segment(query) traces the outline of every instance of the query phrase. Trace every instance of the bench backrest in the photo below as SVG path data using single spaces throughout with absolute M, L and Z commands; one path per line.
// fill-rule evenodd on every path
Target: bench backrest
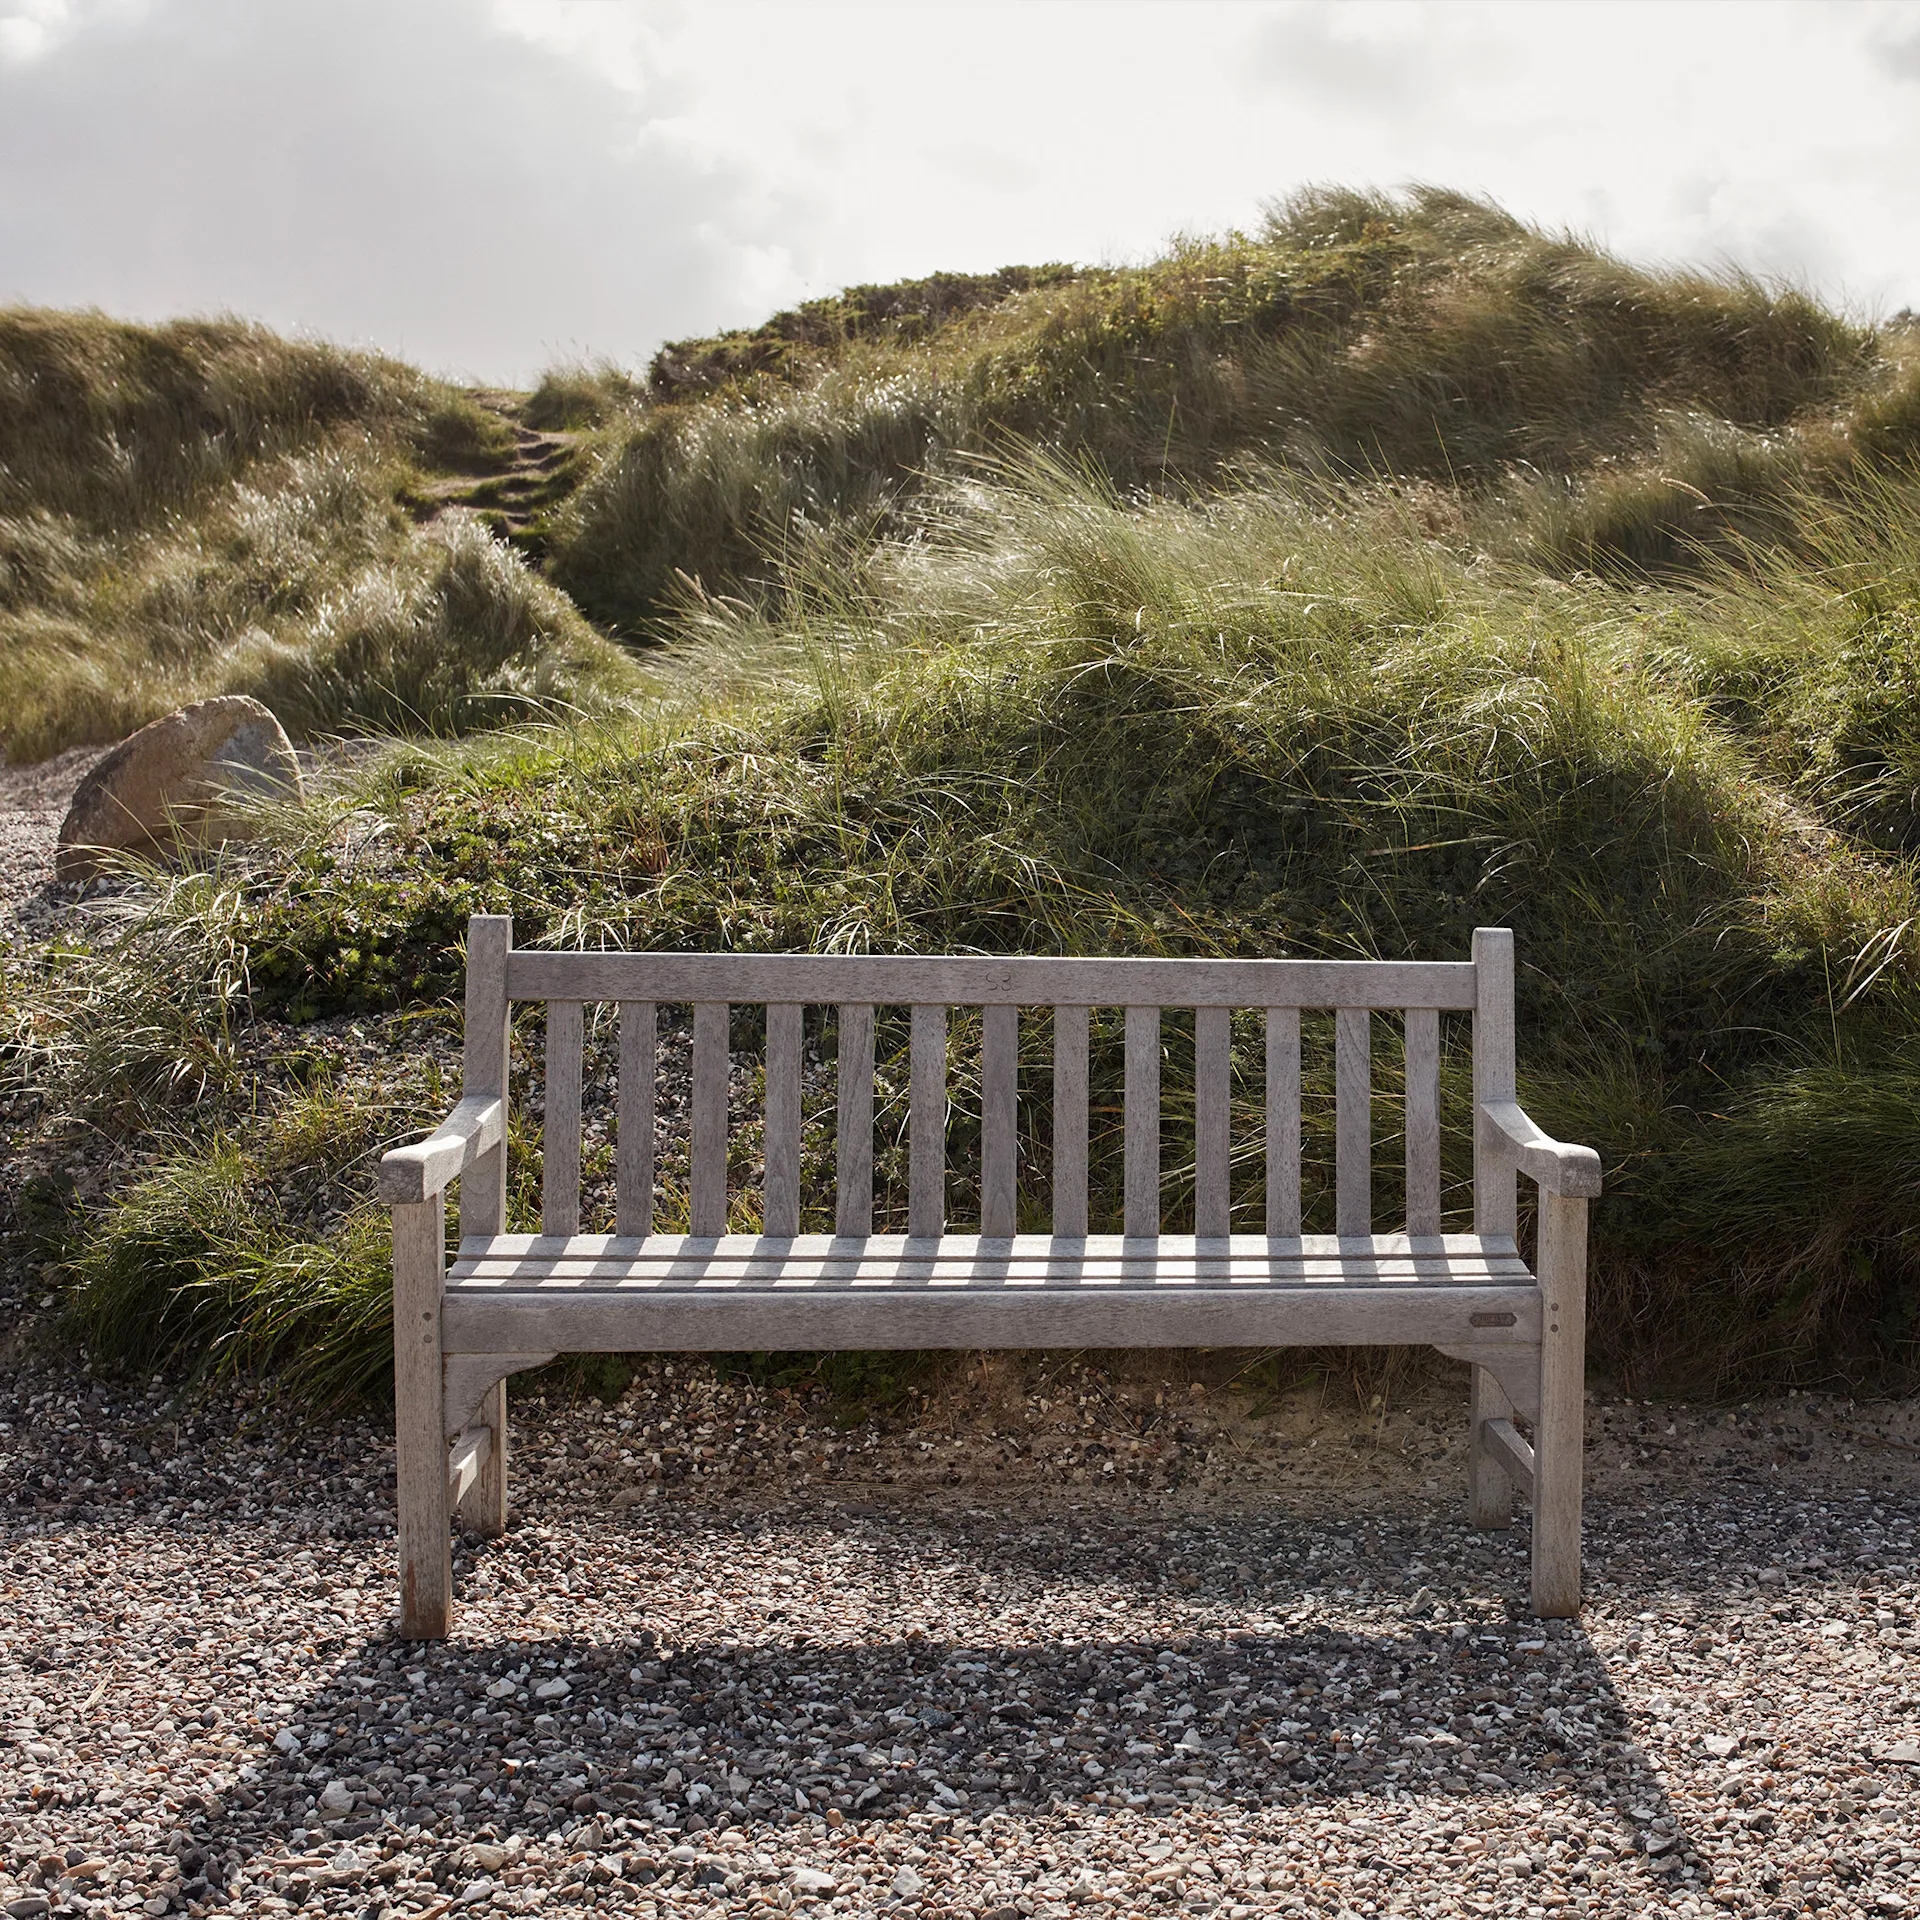
M 515 1001 L 547 1003 L 542 1231 L 578 1232 L 584 1006 L 610 1002 L 619 1008 L 615 1173 L 617 1233 L 643 1235 L 653 1227 L 656 1010 L 660 1003 L 693 1005 L 690 1227 L 699 1236 L 726 1232 L 730 1008 L 766 1007 L 763 1232 L 787 1236 L 799 1232 L 803 1008 L 821 1004 L 838 1008 L 836 1229 L 847 1236 L 872 1232 L 875 1007 L 909 1007 L 908 1232 L 934 1236 L 946 1230 L 948 1018 L 952 1008 L 982 1009 L 981 1233 L 1001 1237 L 1016 1230 L 1016 1087 L 1020 1009 L 1051 1009 L 1053 1025 L 1052 1231 L 1086 1234 L 1090 1009 L 1124 1008 L 1123 1211 L 1128 1236 L 1158 1235 L 1161 1216 L 1161 1011 L 1194 1010 L 1195 1231 L 1204 1236 L 1229 1232 L 1230 1011 L 1265 1012 L 1266 1233 L 1301 1233 L 1301 1011 L 1332 1010 L 1335 1023 L 1335 1211 L 1340 1236 L 1372 1233 L 1371 1018 L 1381 1012 L 1404 1019 L 1406 1232 L 1440 1232 L 1439 1014 L 1448 1010 L 1473 1014 L 1474 1104 L 1514 1096 L 1512 935 L 1505 929 L 1479 929 L 1468 962 L 577 952 L 512 949 L 509 917 L 475 916 L 469 930 L 464 1091 L 506 1097 L 510 1008 Z M 1475 1231 L 1512 1234 L 1516 1193 L 1511 1163 L 1475 1125 Z M 497 1234 L 504 1225 L 504 1154 L 462 1181 L 462 1234 Z

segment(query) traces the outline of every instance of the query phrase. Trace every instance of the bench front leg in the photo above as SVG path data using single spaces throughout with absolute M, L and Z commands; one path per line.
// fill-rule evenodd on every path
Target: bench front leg
M 1541 1618 L 1572 1618 L 1579 1610 L 1582 1584 L 1581 1547 L 1584 1430 L 1584 1358 L 1588 1201 L 1542 1189 L 1539 1198 L 1538 1265 L 1544 1312 L 1540 1368 L 1541 1402 L 1535 1429 L 1532 1559 L 1533 1610 Z
M 445 1254 L 445 1196 L 438 1191 L 421 1202 L 394 1206 L 394 1296 L 396 1475 L 401 1637 L 412 1640 L 444 1638 L 451 1628 L 452 1582 L 441 1324 Z

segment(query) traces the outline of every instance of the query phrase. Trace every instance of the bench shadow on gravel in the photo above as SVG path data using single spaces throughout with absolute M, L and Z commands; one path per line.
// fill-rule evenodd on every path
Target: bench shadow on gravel
M 468 1843 L 570 1835 L 572 1846 L 658 1862 L 666 1849 L 720 1827 L 773 1836 L 839 1809 L 849 1826 L 902 1821 L 908 1814 L 1070 1813 L 1125 1785 L 1157 1810 L 1213 1794 L 1249 1809 L 1346 1810 L 1353 1818 L 1391 1827 L 1401 1804 L 1380 1789 L 1399 1782 L 1426 1803 L 1456 1801 L 1464 1824 L 1488 1797 L 1539 1794 L 1569 1827 L 1645 1833 L 1664 1814 L 1677 1837 L 1660 1868 L 1693 1851 L 1653 1763 L 1634 1739 L 1600 1655 L 1580 1630 L 1496 1618 L 1457 1639 L 1450 1630 L 1392 1621 L 1375 1630 L 1211 1631 L 1055 1645 L 910 1638 L 826 1645 L 776 1627 L 756 1641 L 655 1644 L 651 1633 L 408 1644 L 379 1638 L 345 1654 L 336 1682 L 311 1696 L 303 1721 L 323 1739 L 291 1757 L 270 1747 L 254 1757 L 266 1803 L 243 1817 L 246 1852 L 275 1849 L 305 1827 L 309 1849 L 402 1830 L 413 1849 L 454 1859 Z M 1199 1707 L 1186 1748 L 1154 1724 L 1138 1731 L 1155 1753 L 1128 1754 L 1126 1718 L 1115 1709 L 1175 1646 L 1186 1665 L 1165 1697 Z M 381 1778 L 376 1757 L 419 1716 L 442 1722 L 481 1708 L 489 1721 L 440 1727 L 445 1756 L 412 1778 Z M 773 1741 L 817 1728 L 833 1762 L 861 1742 L 867 1777 L 842 1778 Z M 1215 1715 L 1211 1690 L 1243 1679 L 1247 1700 L 1271 1693 L 1282 1706 Z M 357 1797 L 353 1815 L 321 1822 L 309 1798 L 336 1779 Z M 1434 1740 L 1437 1722 L 1510 1704 L 1511 1721 Z M 1341 1741 L 1342 1722 L 1356 1709 L 1378 1715 L 1370 1742 L 1357 1751 Z M 1352 1704 L 1304 1690 L 1352 1677 Z M 543 1705 L 531 1692 L 559 1677 L 567 1693 Z M 1123 1784 L 1114 1773 L 1145 1763 L 1151 1778 Z M 208 1840 L 219 1840 L 223 1809 L 209 1805 Z M 406 1713 L 381 1699 L 398 1690 L 418 1704 Z M 1529 1670 L 1547 1674 L 1537 1693 L 1518 1683 Z M 352 1682 L 379 1674 L 372 1693 Z

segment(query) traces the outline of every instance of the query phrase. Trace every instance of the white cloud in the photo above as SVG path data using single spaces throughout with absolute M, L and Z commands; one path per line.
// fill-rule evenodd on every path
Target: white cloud
M 806 212 L 738 162 L 692 155 L 656 125 L 682 104 L 664 83 L 633 90 L 475 15 L 462 0 L 274 0 L 172 0 L 145 13 L 95 12 L 30 63 L 0 68 L 0 296 L 154 316 L 181 311 L 234 310 L 411 355 L 445 370 L 524 379 L 546 360 L 579 350 L 643 360 L 665 332 L 734 315 L 765 294 L 764 251 L 806 226 Z
M 605 0 L 494 0 L 491 17 L 503 29 L 582 65 L 604 79 L 631 92 L 641 93 L 660 64 L 654 59 L 656 36 L 651 23 L 637 9 L 605 4 Z

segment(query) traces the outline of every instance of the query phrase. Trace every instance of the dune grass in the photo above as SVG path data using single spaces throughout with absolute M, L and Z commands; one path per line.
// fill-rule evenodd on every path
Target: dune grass
M 1752 575 L 1730 568 L 1681 590 L 1560 584 L 1419 539 L 1414 507 L 1387 487 L 1356 497 L 1276 480 L 1201 500 L 1141 504 L 1047 459 L 979 475 L 926 509 L 915 541 L 796 560 L 777 605 L 700 598 L 679 610 L 680 694 L 615 732 L 526 736 L 389 764 L 357 801 L 390 821 L 384 864 L 317 832 L 226 897 L 252 1018 L 366 1017 L 451 1001 L 466 913 L 510 909 L 523 939 L 564 945 L 1435 956 L 1463 954 L 1475 924 L 1511 924 L 1519 941 L 1525 1099 L 1548 1126 L 1601 1147 L 1610 1189 L 1595 1215 L 1594 1353 L 1627 1379 L 1724 1386 L 1910 1363 L 1917 1347 L 1911 1123 L 1920 956 L 1911 856 L 1833 826 L 1814 767 L 1756 706 L 1727 710 L 1701 682 L 1712 646 L 1751 645 Z M 1306 1196 L 1310 1225 L 1331 1208 L 1331 1042 L 1309 1022 Z M 1259 1045 L 1236 1031 L 1236 1204 L 1249 1224 L 1261 1215 Z M 1027 1025 L 1022 1209 L 1041 1225 L 1047 1198 L 1045 1022 Z M 882 1025 L 880 1218 L 904 1207 L 901 1032 Z M 964 1022 L 954 1042 L 954 1209 L 963 1219 L 977 1178 L 977 1063 Z M 140 1261 L 82 1257 L 82 1298 L 162 1339 L 173 1287 L 135 1298 L 115 1276 Z M 1909 496 L 1888 488 L 1850 503 L 1856 563 L 1883 520 L 1881 592 L 1892 594 Z M 1468 1200 L 1464 1036 L 1448 1036 L 1447 1205 L 1458 1224 Z M 1395 1195 L 1394 1038 L 1381 1028 L 1377 1195 L 1385 1218 Z M 371 1376 L 382 1325 L 342 1311 L 339 1378 Z M 808 1114 L 809 1207 L 827 1218 L 829 1114 Z M 1118 1209 L 1117 1138 L 1094 1141 L 1094 1209 Z M 1191 1080 L 1190 1040 L 1171 1019 L 1165 1080 L 1175 1112 Z M 1119 1085 L 1119 1027 L 1103 1015 L 1095 1030 L 1095 1088 Z M 342 1172 L 334 1184 L 347 1245 L 368 1180 Z M 738 1221 L 756 1211 L 750 1132 L 736 1158 Z M 538 1128 L 531 1120 L 513 1149 L 517 1189 L 531 1194 Z M 1844 649 L 1804 656 L 1801 686 L 1846 671 Z M 1170 1129 L 1169 1220 L 1192 1204 Z M 299 1271 L 333 1240 L 282 1235 Z M 155 1197 L 142 1190 L 128 1231 L 147 1231 Z M 530 1034 L 522 1090 L 539 1085 Z
M 595 364 L 567 363 L 548 369 L 522 407 L 521 417 L 529 427 L 542 430 L 568 431 L 603 426 L 620 413 L 637 410 L 644 403 L 644 389 L 628 372 L 609 361 Z
M 113 740 L 185 701 L 225 691 L 264 697 L 296 736 L 389 729 L 447 732 L 628 698 L 638 683 L 629 663 L 558 594 L 468 517 L 423 528 L 404 505 L 424 470 L 465 470 L 496 455 L 512 433 L 499 415 L 397 363 L 286 341 L 239 323 L 185 323 L 150 329 L 85 317 L 12 310 L 0 314 L 0 646 L 7 663 L 9 699 L 0 715 L 0 748 L 12 762 L 36 760 L 77 742 Z
M 1884 390 L 1880 341 L 1795 291 L 1770 289 L 1745 276 L 1645 273 L 1571 240 L 1538 233 L 1482 201 L 1427 188 L 1400 198 L 1317 192 L 1275 206 L 1262 233 L 1180 243 L 1159 261 L 1132 269 L 1046 270 L 909 310 L 913 324 L 861 322 L 860 289 L 754 334 L 676 344 L 654 367 L 658 405 L 609 433 L 601 466 L 555 523 L 553 575 L 599 623 L 646 634 L 691 573 L 711 591 L 740 593 L 771 577 L 761 558 L 831 524 L 899 526 L 904 502 L 964 458 L 1029 442 L 1092 463 L 1122 490 L 1210 488 L 1242 461 L 1359 479 L 1388 475 L 1497 494 L 1519 473 L 1601 481 L 1691 435 L 1684 486 L 1741 484 L 1767 466 L 1764 450 L 1732 465 L 1726 452 L 1872 396 L 1881 452 L 1900 441 L 1901 406 Z M 1640 566 L 1664 552 L 1625 503 L 1578 531 L 1550 488 L 1541 539 L 1577 567 L 1598 552 Z
M 222 671 L 316 731 L 341 715 L 416 735 L 280 821 L 244 862 L 157 883 L 125 931 L 10 978 L 0 1068 L 48 1141 L 87 1129 L 133 1144 L 138 1172 L 67 1234 L 76 1303 L 97 1351 L 289 1370 L 316 1391 L 378 1380 L 386 1332 L 369 1156 L 444 1095 L 467 914 L 511 910 L 523 940 L 564 946 L 1450 956 L 1484 923 L 1517 931 L 1526 1102 L 1551 1129 L 1601 1148 L 1609 1191 L 1594 1213 L 1594 1355 L 1618 1379 L 1701 1392 L 1768 1383 L 1911 1378 L 1920 1345 L 1913 1113 L 1920 1090 L 1920 661 L 1920 346 L 1909 328 L 1869 328 L 1742 277 L 1646 273 L 1457 195 L 1312 193 L 1276 207 L 1261 234 L 1183 243 L 1142 268 L 1017 270 L 866 289 L 661 358 L 644 393 L 614 369 L 556 368 L 520 416 L 579 434 L 592 475 L 554 518 L 542 570 L 465 525 L 417 529 L 399 505 L 427 433 L 448 465 L 485 433 L 430 391 L 396 429 L 358 418 L 207 479 L 182 517 L 99 533 L 65 510 L 9 519 L 0 621 L 101 620 L 156 676 L 188 631 L 221 633 Z M 399 1023 L 390 1072 L 314 1090 L 290 1064 L 314 1036 Z M 1045 1021 L 1023 1029 L 1022 1211 L 1043 1225 L 1048 1187 Z M 1308 1022 L 1305 1190 L 1311 1224 L 1330 1208 L 1330 1043 Z M 1259 1044 L 1236 1028 L 1236 1209 L 1261 1215 Z M 903 1030 L 881 1023 L 881 1220 L 904 1207 Z M 530 1223 L 538 1156 L 538 1032 L 527 1029 L 509 1154 L 516 1219 Z M 955 1217 L 977 1180 L 978 1062 L 962 1019 L 952 1073 Z M 1446 1204 L 1466 1217 L 1465 1039 L 1447 1034 Z M 1377 1197 L 1394 1206 L 1396 1039 L 1380 1024 Z M 806 1206 L 826 1220 L 831 1112 L 807 1113 Z M 467 732 L 611 686 L 644 691 L 554 724 Z M 1190 1038 L 1171 1018 L 1164 1080 L 1174 1111 L 1191 1090 Z M 736 1153 L 736 1222 L 758 1217 L 751 1112 Z M 1094 1209 L 1118 1208 L 1117 1140 L 1096 1134 Z M 656 647 L 644 680 L 609 659 L 608 629 Z M 87 698 L 82 641 L 41 737 Z M 1095 1025 L 1095 1087 L 1118 1085 L 1118 1025 Z M 1192 1205 L 1170 1130 L 1169 1221 Z M 662 1165 L 662 1221 L 684 1204 L 684 1172 Z

